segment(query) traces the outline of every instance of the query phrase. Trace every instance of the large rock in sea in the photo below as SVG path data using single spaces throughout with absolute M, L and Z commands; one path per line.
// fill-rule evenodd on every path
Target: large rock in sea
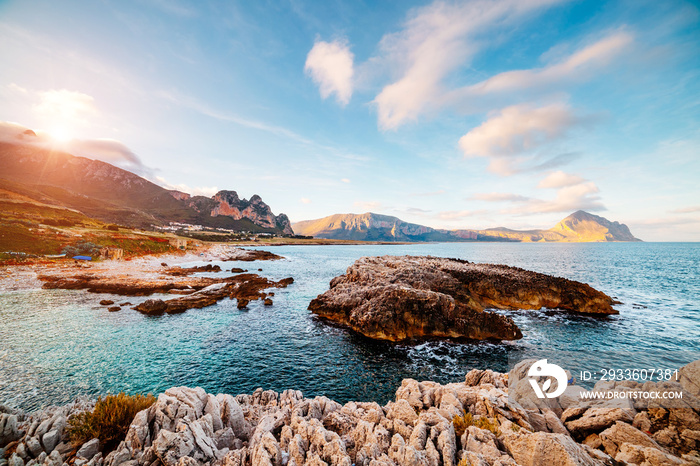
M 345 326 L 370 338 L 393 341 L 438 337 L 455 338 L 512 340 L 521 338 L 522 334 L 512 319 L 486 309 L 559 309 L 588 314 L 618 314 L 613 308 L 613 299 L 585 284 L 565 279 L 503 265 L 475 264 L 464 260 L 419 256 L 360 257 L 344 274 L 333 279 L 330 284 L 330 289 L 310 302 L 309 309 L 323 319 Z

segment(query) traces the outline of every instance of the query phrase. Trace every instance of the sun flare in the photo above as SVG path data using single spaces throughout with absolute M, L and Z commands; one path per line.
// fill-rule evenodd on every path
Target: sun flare
M 55 126 L 47 131 L 52 140 L 59 143 L 64 143 L 69 141 L 73 139 L 74 135 L 72 131 L 68 128 L 64 126 Z

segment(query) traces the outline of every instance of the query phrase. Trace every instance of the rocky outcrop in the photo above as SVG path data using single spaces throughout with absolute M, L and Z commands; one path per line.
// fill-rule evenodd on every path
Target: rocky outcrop
M 149 299 L 133 308 L 144 314 L 151 315 L 174 314 L 184 312 L 189 309 L 208 307 L 225 298 L 236 299 L 239 310 L 245 308 L 251 300 L 263 300 L 266 306 L 273 305 L 272 301 L 263 290 L 274 287 L 283 288 L 294 282 L 291 277 L 275 282 L 253 274 L 245 274 L 231 277 L 225 282 L 213 284 L 200 290 L 184 296 L 167 300 Z
M 580 441 L 565 428 L 561 432 L 542 423 L 539 408 L 526 409 L 509 396 L 509 381 L 520 377 L 523 368 L 515 368 L 508 374 L 474 369 L 467 374 L 464 382 L 441 385 L 435 382 L 405 379 L 397 390 L 395 400 L 383 406 L 373 402 L 352 401 L 342 405 L 325 397 L 305 398 L 300 391 L 289 390 L 279 393 L 257 389 L 254 393 L 235 396 L 224 394 L 213 395 L 200 388 L 174 387 L 159 395 L 156 403 L 135 415 L 123 441 L 112 451 L 103 451 L 97 438 L 71 448 L 64 433 L 68 416 L 92 408 L 92 404 L 83 400 L 63 407 L 52 407 L 29 416 L 20 413 L 0 415 L 0 426 L 12 423 L 12 436 L 0 438 L 0 447 L 11 465 L 39 464 L 52 465 L 128 466 L 159 464 L 167 466 L 201 465 L 218 466 L 270 465 L 306 466 L 443 466 L 470 465 L 493 466 L 536 466 L 689 465 L 700 464 L 700 438 L 673 450 L 627 421 L 618 421 Z M 668 420 L 663 429 L 678 428 L 677 420 Z M 637 416 L 653 416 L 649 410 L 639 410 Z
M 219 255 L 219 260 L 226 261 L 246 261 L 248 262 L 260 260 L 277 260 L 284 259 L 284 257 L 278 255 L 264 250 L 233 248 L 229 248 L 222 251 Z
M 52 275 L 38 277 L 44 281 L 43 287 L 49 289 L 85 289 L 90 292 L 116 294 L 130 296 L 147 296 L 158 293 L 183 295 L 169 300 L 149 299 L 133 308 L 138 311 L 148 315 L 156 315 L 180 313 L 190 309 L 210 306 L 227 297 L 238 300 L 239 308 L 246 307 L 251 300 L 268 300 L 267 306 L 273 304 L 264 290 L 272 287 L 283 288 L 295 281 L 290 277 L 275 282 L 254 274 L 246 273 L 228 277 L 217 278 L 201 277 L 187 277 L 185 272 L 172 275 L 178 279 L 136 279 L 129 277 L 117 277 L 86 274 L 64 277 Z M 113 309 L 109 310 L 118 312 L 119 308 Z
M 210 272 L 221 272 L 221 267 L 217 265 L 208 264 L 204 266 L 182 267 L 177 266 L 168 268 L 164 273 L 168 275 L 175 276 L 188 276 L 194 273 Z
M 583 283 L 502 265 L 476 264 L 463 260 L 414 256 L 361 257 L 342 275 L 333 279 L 330 284 L 330 289 L 310 302 L 309 309 L 321 318 L 347 327 L 370 338 L 394 341 L 432 337 L 511 340 L 521 338 L 522 334 L 512 319 L 485 309 L 538 309 L 542 308 L 559 309 L 588 314 L 618 314 L 612 307 L 613 299 Z
M 254 195 L 248 200 L 239 198 L 236 191 L 221 191 L 212 197 L 215 204 L 210 213 L 211 217 L 223 216 L 227 216 L 237 220 L 245 218 L 264 228 L 277 229 L 281 230 L 285 234 L 294 234 L 289 220 L 287 216 L 283 214 L 276 216 L 273 214 L 271 208 L 264 202 L 260 196 Z

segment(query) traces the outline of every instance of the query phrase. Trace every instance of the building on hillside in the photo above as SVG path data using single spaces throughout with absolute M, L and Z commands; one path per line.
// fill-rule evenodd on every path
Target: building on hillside
M 169 243 L 172 247 L 183 250 L 187 248 L 187 244 L 188 244 L 187 240 L 183 238 L 170 238 Z
M 123 249 L 119 248 L 104 247 L 100 249 L 100 258 L 104 260 L 118 260 L 123 259 L 124 255 Z

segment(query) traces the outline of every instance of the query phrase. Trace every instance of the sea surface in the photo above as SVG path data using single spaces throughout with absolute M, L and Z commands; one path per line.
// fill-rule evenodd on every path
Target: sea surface
M 463 380 L 464 374 L 473 368 L 506 371 L 521 359 L 546 357 L 570 371 L 636 368 L 675 369 L 700 357 L 700 243 L 581 243 L 577 244 L 469 243 L 439 243 L 407 245 L 289 246 L 262 248 L 284 256 L 286 260 L 252 262 L 211 262 L 227 269 L 242 267 L 274 279 L 292 276 L 296 282 L 286 289 L 274 289 L 274 306 L 265 308 L 260 301 L 251 302 L 248 310 L 237 310 L 235 301 L 225 300 L 212 307 L 169 316 L 149 317 L 127 308 L 113 314 L 97 304 L 101 299 L 137 303 L 144 299 L 66 290 L 26 290 L 0 293 L 0 402 L 31 411 L 51 404 L 67 403 L 79 395 L 95 396 L 123 391 L 130 393 L 158 393 L 172 386 L 200 386 L 213 393 L 250 393 L 259 387 L 280 391 L 290 388 L 301 390 L 305 396 L 325 395 L 342 403 L 352 400 L 388 402 L 404 378 L 450 382 Z M 306 308 L 312 298 L 328 289 L 328 283 L 361 256 L 406 254 L 451 257 L 477 262 L 505 264 L 585 282 L 623 302 L 618 316 L 595 318 L 548 310 L 507 312 L 522 330 L 525 338 L 512 342 L 424 342 L 412 345 L 375 342 L 316 320 Z

